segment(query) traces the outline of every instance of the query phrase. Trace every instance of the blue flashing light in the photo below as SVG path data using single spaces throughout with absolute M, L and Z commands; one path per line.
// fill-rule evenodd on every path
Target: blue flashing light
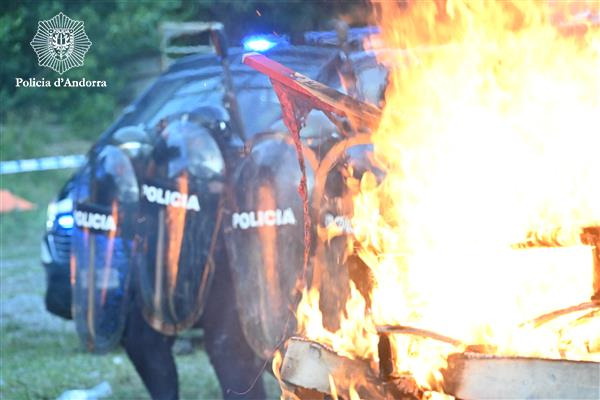
M 289 43 L 287 36 L 283 35 L 279 36 L 268 34 L 263 35 L 257 35 L 249 36 L 243 39 L 243 47 L 245 51 L 262 52 L 267 51 L 280 44 Z
M 246 51 L 263 52 L 269 50 L 277 45 L 277 43 L 264 38 L 258 37 L 252 37 L 247 39 L 243 42 L 243 46 Z
M 64 229 L 69 229 L 73 228 L 74 224 L 74 219 L 72 215 L 70 214 L 66 214 L 58 217 L 57 222 L 60 227 Z

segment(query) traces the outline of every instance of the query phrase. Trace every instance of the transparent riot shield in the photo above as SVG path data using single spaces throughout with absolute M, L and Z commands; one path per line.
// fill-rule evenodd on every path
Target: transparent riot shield
M 351 227 L 333 237 L 328 232 L 339 222 L 342 227 L 352 214 L 352 200 L 345 184 L 350 176 L 357 180 L 354 170 L 345 168 L 345 164 L 353 158 L 347 151 L 348 147 L 361 143 L 353 141 L 359 136 L 367 135 L 362 133 L 377 125 L 381 117 L 381 112 L 378 108 L 350 97 L 294 71 L 260 54 L 246 54 L 243 62 L 253 68 L 269 76 L 281 105 L 285 124 L 293 136 L 299 140 L 301 127 L 305 125 L 307 114 L 312 110 L 321 110 L 339 131 L 330 138 L 337 142 L 326 149 L 323 157 L 319 157 L 319 165 L 315 169 L 314 188 L 311 194 L 311 209 L 310 216 L 313 228 L 317 220 L 316 229 L 317 237 L 313 241 L 310 285 L 321 290 L 321 299 L 320 306 L 326 327 L 334 329 L 346 297 L 351 276 L 348 264 L 350 253 L 346 251 L 344 246 L 351 238 L 349 234 Z M 336 238 L 341 239 L 341 245 L 335 245 Z M 330 282 L 336 285 L 330 290 L 327 286 Z M 315 232 L 306 232 L 313 236 Z M 330 297 L 326 301 L 323 296 Z M 271 350 L 276 346 L 270 346 Z M 263 352 L 263 356 L 269 356 Z
M 254 137 L 247 155 L 238 166 L 233 175 L 223 223 L 229 260 L 242 327 L 247 340 L 255 352 L 261 357 L 268 358 L 284 337 L 295 332 L 295 319 L 291 314 L 298 299 L 295 287 L 302 274 L 304 248 L 303 205 L 297 190 L 301 175 L 293 142 L 288 134 L 274 133 Z M 315 157 L 310 149 L 305 148 L 309 190 L 312 185 Z
M 213 273 L 212 253 L 219 224 L 221 194 L 224 186 L 224 161 L 220 149 L 208 130 L 183 116 L 174 120 L 163 131 L 141 180 L 141 194 L 140 215 L 137 227 L 135 259 L 136 269 L 136 283 L 139 289 L 143 314 L 148 323 L 157 330 L 165 334 L 174 334 L 192 326 L 200 317 Z
M 78 335 L 88 350 L 95 352 L 106 352 L 118 343 L 123 332 L 127 306 L 130 271 L 129 267 L 131 248 L 131 224 L 134 220 L 138 201 L 138 185 L 130 159 L 117 147 L 109 145 L 103 149 L 84 171 L 84 176 L 76 190 L 76 202 L 74 212 L 75 224 L 72 239 L 71 263 L 73 292 L 73 314 Z

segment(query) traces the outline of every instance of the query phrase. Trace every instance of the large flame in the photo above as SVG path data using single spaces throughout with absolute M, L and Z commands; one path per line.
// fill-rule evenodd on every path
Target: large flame
M 440 333 L 472 345 L 484 345 L 498 354 L 600 360 L 598 314 L 579 315 L 541 326 L 522 323 L 542 314 L 588 301 L 592 294 L 593 267 L 591 248 L 580 243 L 581 228 L 600 225 L 600 35 L 581 20 L 573 35 L 573 19 L 599 10 L 596 2 L 571 4 L 520 0 L 510 1 L 450 0 L 446 1 L 382 2 L 376 5 L 382 29 L 381 41 L 394 51 L 380 52 L 381 61 L 391 68 L 383 116 L 373 138 L 376 160 L 387 176 L 379 183 L 372 174 L 365 174 L 354 200 L 353 228 L 358 254 L 368 266 L 374 280 L 369 310 L 360 293 L 353 288 L 338 332 L 328 332 L 321 326 L 317 292 L 306 292 L 298 310 L 299 327 L 307 337 L 325 342 L 344 355 L 377 359 L 377 324 L 403 324 Z M 449 353 L 465 349 L 417 336 L 394 335 L 398 370 L 411 372 L 422 387 L 433 387 Z M 548 232 L 559 232 L 566 247 L 521 249 L 517 246 L 533 234 L 543 235 Z

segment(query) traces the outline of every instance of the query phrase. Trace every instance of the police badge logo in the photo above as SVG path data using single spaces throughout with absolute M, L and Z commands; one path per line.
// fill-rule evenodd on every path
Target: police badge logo
M 48 67 L 62 75 L 66 71 L 74 67 L 83 65 L 85 55 L 92 44 L 84 30 L 84 25 L 83 21 L 76 21 L 61 13 L 48 20 L 39 21 L 37 31 L 30 44 L 38 56 L 38 62 L 40 66 Z

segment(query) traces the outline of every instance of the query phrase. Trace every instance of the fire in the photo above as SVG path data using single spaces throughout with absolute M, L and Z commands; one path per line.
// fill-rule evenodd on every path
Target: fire
M 103 267 L 102 274 L 102 280 L 101 303 L 103 306 L 106 302 L 107 291 L 109 286 L 109 282 L 112 272 L 113 274 L 112 258 L 114 246 L 115 242 L 116 230 L 112 230 L 108 232 L 108 240 L 106 253 L 107 255 L 106 261 Z M 114 221 L 118 221 L 118 203 L 115 201 L 113 201 L 111 207 L 111 214 Z
M 277 380 L 282 393 L 281 392 L 280 400 L 300 400 L 298 396 L 296 396 L 292 390 L 288 390 L 287 386 L 284 382 L 281 377 L 281 370 L 283 359 L 282 355 L 280 351 L 276 351 L 274 355 L 272 360 L 271 367 L 273 374 Z
M 304 336 L 328 344 L 341 354 L 377 360 L 377 325 L 400 324 L 434 331 L 472 345 L 482 345 L 497 354 L 600 361 L 598 315 L 589 309 L 540 326 L 525 323 L 539 315 L 588 301 L 592 294 L 593 268 L 591 247 L 580 243 L 582 228 L 600 225 L 600 138 L 598 124 L 600 103 L 600 34 L 585 24 L 585 13 L 598 12 L 598 3 L 578 3 L 573 7 L 562 2 L 452 0 L 429 2 L 383 2 L 376 4 L 382 30 L 380 41 L 395 51 L 380 52 L 380 61 L 391 68 L 382 119 L 373 135 L 374 157 L 386 176 L 380 183 L 371 173 L 364 175 L 354 199 L 353 230 L 358 254 L 368 266 L 375 282 L 370 298 L 370 309 L 354 285 L 338 332 L 323 329 L 316 290 L 306 291 L 298 310 L 299 327 Z M 436 388 L 449 354 L 466 348 L 416 336 L 393 335 L 398 370 L 410 372 L 423 388 Z M 549 232 L 560 232 L 562 247 L 521 249 L 518 244 Z M 576 34 L 571 34 L 573 19 L 580 24 Z
M 167 228 L 170 235 L 170 239 L 168 243 L 167 256 L 167 279 L 168 289 L 170 294 L 169 298 L 172 298 L 176 287 L 179 269 L 179 264 L 180 254 L 186 223 L 185 225 L 187 208 L 170 206 L 166 208 L 167 220 Z M 177 189 L 183 196 L 187 196 L 189 189 L 189 185 L 187 173 L 184 173 L 178 178 L 176 183 Z
M 340 355 L 351 357 L 359 356 L 363 358 L 372 359 L 376 357 L 378 340 L 375 327 L 372 320 L 364 318 L 367 314 L 366 302 L 354 285 L 351 281 L 351 295 L 346 305 L 345 315 L 340 315 L 340 329 L 336 332 L 330 332 L 323 327 L 323 317 L 319 307 L 319 292 L 314 289 L 303 292 L 302 300 L 298 307 L 297 314 L 299 329 L 307 338 L 318 339 L 323 343 L 327 344 Z

